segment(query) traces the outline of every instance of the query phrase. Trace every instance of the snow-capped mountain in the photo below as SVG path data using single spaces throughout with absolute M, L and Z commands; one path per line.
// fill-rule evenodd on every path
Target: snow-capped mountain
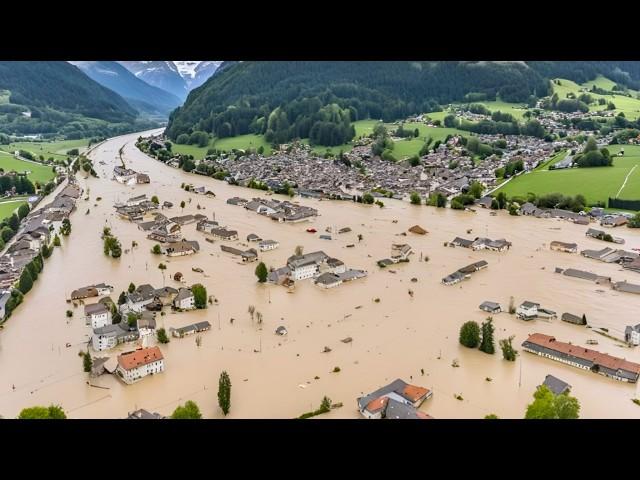
M 170 61 L 120 61 L 121 64 L 139 78 L 151 85 L 158 87 L 175 95 L 183 101 L 186 97 L 189 90 L 185 81 L 174 62 Z
M 174 94 L 183 100 L 185 99 L 190 90 L 203 84 L 216 70 L 222 61 L 123 61 L 119 62 L 138 77 L 151 85 L 155 86 Z

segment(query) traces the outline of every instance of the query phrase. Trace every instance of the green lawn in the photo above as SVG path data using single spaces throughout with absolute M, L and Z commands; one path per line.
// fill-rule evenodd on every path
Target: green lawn
M 45 159 L 52 157 L 57 160 L 65 160 L 67 157 L 66 152 L 74 148 L 81 149 L 88 146 L 88 139 L 81 139 L 79 140 L 70 140 L 47 142 L 14 142 L 7 145 L 0 146 L 0 150 L 11 153 L 17 150 L 25 150 L 33 153 L 35 157 L 43 155 Z
M 208 146 L 203 147 L 199 147 L 195 145 L 187 145 L 173 144 L 172 151 L 182 154 L 192 155 L 196 159 L 201 159 L 205 157 L 209 149 L 213 148 L 224 151 L 230 151 L 233 149 L 245 149 L 264 147 L 264 155 L 271 155 L 271 145 L 265 141 L 263 135 L 248 134 L 234 137 L 219 139 L 213 139 Z
M 20 173 L 26 171 L 30 172 L 27 177 L 33 182 L 38 181 L 42 183 L 46 183 L 55 177 L 51 166 L 47 166 L 32 162 L 28 162 L 16 159 L 13 155 L 4 152 L 0 152 L 0 168 L 4 169 L 7 172 L 13 170 Z
M 569 195 L 583 194 L 589 203 L 600 201 L 606 202 L 609 197 L 615 197 L 622 186 L 626 177 L 636 165 L 638 165 L 628 179 L 627 183 L 620 193 L 619 198 L 628 199 L 640 199 L 640 146 L 618 146 L 612 145 L 608 147 L 611 154 L 616 155 L 623 147 L 625 151 L 624 157 L 615 157 L 613 167 L 577 168 L 558 170 L 549 170 L 545 168 L 521 175 L 508 183 L 497 191 L 503 191 L 509 196 L 525 195 L 530 192 L 538 194 L 545 194 L 559 192 Z
M 6 218 L 12 215 L 14 211 L 22 205 L 28 203 L 24 201 L 19 201 L 18 198 L 11 198 L 13 199 L 0 200 L 0 219 Z M 21 200 L 27 197 L 19 197 Z

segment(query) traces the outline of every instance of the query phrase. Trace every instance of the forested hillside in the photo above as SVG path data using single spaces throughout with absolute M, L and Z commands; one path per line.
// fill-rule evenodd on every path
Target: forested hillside
M 172 113 L 166 133 L 175 140 L 182 134 L 203 131 L 221 138 L 251 133 L 264 134 L 267 142 L 282 143 L 294 138 L 310 138 L 310 142 L 325 145 L 339 145 L 351 139 L 354 133 L 350 122 L 369 117 L 390 121 L 413 114 L 440 110 L 439 104 L 460 100 L 470 93 L 475 100 L 491 100 L 499 96 L 502 101 L 525 102 L 532 96 L 548 95 L 549 82 L 536 72 L 520 62 L 332 62 L 325 61 L 293 62 L 248 61 L 225 66 L 203 85 L 191 92 L 184 105 Z
M 45 136 L 62 135 L 69 139 L 111 135 L 155 126 L 155 123 L 136 121 L 137 112 L 122 97 L 94 81 L 73 65 L 62 61 L 49 61 L 13 62 L 0 62 L 0 133 L 21 135 L 32 134 L 41 134 Z

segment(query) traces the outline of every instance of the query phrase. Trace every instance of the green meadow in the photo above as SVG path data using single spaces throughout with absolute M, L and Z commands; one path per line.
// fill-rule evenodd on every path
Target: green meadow
M 640 199 L 640 146 L 618 145 L 612 145 L 607 147 L 612 155 L 616 155 L 624 147 L 625 154 L 621 157 L 615 156 L 612 167 L 575 168 L 558 170 L 548 170 L 548 164 L 543 168 L 519 176 L 510 181 L 496 192 L 501 191 L 506 193 L 508 197 L 517 196 L 525 196 L 529 191 L 538 195 L 558 192 L 568 195 L 583 194 L 590 204 L 598 201 L 607 202 L 608 198 L 618 196 L 623 199 Z M 554 159 L 554 163 L 562 158 L 557 155 Z
M 31 152 L 35 157 L 39 157 L 41 155 L 46 159 L 52 157 L 56 160 L 65 160 L 67 157 L 66 152 L 75 148 L 81 149 L 88 146 L 88 139 L 81 139 L 79 140 L 70 140 L 47 142 L 13 142 L 8 145 L 1 145 L 0 150 L 11 153 L 11 154 L 17 150 L 23 150 Z
M 33 162 L 16 159 L 13 155 L 5 152 L 0 152 L 0 167 L 6 172 L 13 170 L 19 173 L 26 171 L 29 172 L 27 176 L 33 182 L 39 181 L 37 182 L 45 183 L 54 178 L 54 174 L 52 170 L 52 166 L 43 165 Z
M 11 216 L 16 209 L 22 205 L 28 203 L 24 200 L 28 197 L 15 197 L 13 198 L 0 200 L 0 220 Z

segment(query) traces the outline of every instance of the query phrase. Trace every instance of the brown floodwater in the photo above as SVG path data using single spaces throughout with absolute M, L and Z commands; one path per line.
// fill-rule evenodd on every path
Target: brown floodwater
M 581 418 L 640 418 L 640 408 L 630 400 L 638 395 L 635 387 L 520 351 L 517 362 L 504 362 L 496 340 L 514 335 L 517 350 L 529 333 L 542 332 L 583 346 L 590 337 L 599 341 L 596 349 L 640 363 L 640 350 L 625 347 L 588 329 L 556 320 L 524 322 L 505 312 L 494 317 L 497 353 L 491 356 L 458 344 L 458 331 L 463 322 L 487 317 L 477 307 L 484 299 L 500 302 L 506 310 L 511 295 L 517 304 L 527 299 L 559 313 L 586 314 L 590 323 L 621 335 L 626 325 L 639 323 L 640 296 L 615 292 L 609 288 L 554 273 L 555 266 L 580 268 L 621 280 L 640 282 L 639 274 L 582 257 L 548 250 L 550 240 L 577 242 L 580 248 L 602 248 L 606 244 L 584 237 L 586 227 L 559 220 L 513 217 L 501 211 L 496 217 L 479 208 L 477 213 L 413 206 L 405 202 L 385 200 L 385 208 L 335 201 L 295 200 L 318 209 L 320 216 L 312 223 L 280 224 L 224 202 L 231 196 L 250 198 L 263 193 L 170 168 L 136 150 L 137 133 L 108 140 L 91 153 L 99 178 L 79 179 L 91 200 L 80 199 L 72 220 L 72 233 L 54 253 L 25 301 L 0 330 L 0 416 L 13 418 L 26 406 L 60 403 L 72 418 L 122 418 L 137 407 L 170 415 L 176 406 L 190 399 L 197 402 L 206 418 L 222 418 L 217 402 L 217 383 L 221 371 L 228 370 L 233 384 L 230 418 L 291 418 L 318 407 L 324 394 L 345 405 L 324 416 L 330 418 L 358 418 L 356 398 L 398 378 L 432 389 L 435 394 L 420 408 L 437 418 L 481 418 L 490 412 L 506 418 L 521 418 L 537 386 L 550 373 L 569 383 L 581 404 Z M 194 335 L 159 346 L 165 356 L 166 371 L 129 387 L 108 374 L 89 381 L 77 352 L 84 348 L 91 330 L 84 324 L 82 306 L 73 309 L 65 300 L 73 289 L 102 281 L 115 286 L 114 298 L 131 283 L 179 286 L 172 278 L 179 270 L 190 284 L 201 282 L 219 302 L 205 310 L 158 316 L 158 327 L 181 327 L 205 319 L 213 326 L 197 347 Z M 257 284 L 253 264 L 246 265 L 220 250 L 221 242 L 207 243 L 193 224 L 182 228 L 184 237 L 200 242 L 201 251 L 193 256 L 166 259 L 149 253 L 153 244 L 136 225 L 114 216 L 113 203 L 138 194 L 156 195 L 175 204 L 167 215 L 203 213 L 238 231 L 241 240 L 224 244 L 241 245 L 249 232 L 281 242 L 279 249 L 259 254 L 267 266 L 281 267 L 299 244 L 308 252 L 321 249 L 345 262 L 347 267 L 368 270 L 369 277 L 324 291 L 309 281 L 300 281 L 292 294 L 282 287 Z M 508 252 L 479 252 L 442 246 L 456 236 L 505 238 L 514 243 Z M 122 144 L 127 166 L 151 176 L 151 184 L 129 187 L 110 180 Z M 128 250 L 134 240 L 140 245 L 116 261 L 103 255 L 100 234 L 106 224 Z M 410 263 L 380 270 L 375 261 L 389 256 L 391 244 L 407 242 L 415 249 Z M 440 278 L 465 265 L 484 258 L 490 266 L 456 286 L 443 286 Z M 179 187 L 184 182 L 208 186 L 218 195 L 214 199 L 186 192 Z M 626 239 L 625 248 L 640 247 L 640 231 L 623 228 L 614 233 Z M 318 238 L 327 226 L 353 229 L 328 241 Z M 246 309 L 252 304 L 265 316 L 262 325 L 252 321 Z M 428 235 L 400 234 L 416 223 L 429 230 Z M 273 332 L 282 324 L 289 334 L 282 338 Z M 127 345 L 106 353 L 112 355 L 133 348 Z M 166 282 L 157 265 L 167 263 Z M 318 229 L 317 235 L 305 232 L 310 224 Z M 65 311 L 72 308 L 75 316 L 68 322 Z M 204 268 L 204 274 L 191 272 L 195 266 Z M 430 257 L 428 262 L 419 261 L 421 253 Z M 179 206 L 181 199 L 187 202 L 183 213 Z M 346 337 L 354 338 L 350 344 L 339 341 Z M 321 353 L 326 345 L 333 351 Z M 456 358 L 460 368 L 451 367 Z

